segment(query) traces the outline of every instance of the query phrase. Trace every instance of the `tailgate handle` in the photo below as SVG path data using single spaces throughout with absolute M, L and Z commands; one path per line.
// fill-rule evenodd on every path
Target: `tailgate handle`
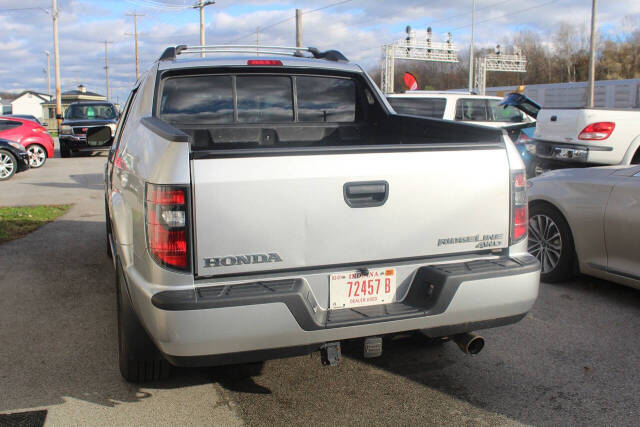
M 343 187 L 343 192 L 345 201 L 349 206 L 353 208 L 382 206 L 387 201 L 389 190 L 389 185 L 387 181 L 368 181 L 366 182 L 353 182 L 345 183 Z
M 555 115 L 551 116 L 550 120 L 555 122 L 556 120 L 557 122 L 557 117 L 558 116 Z

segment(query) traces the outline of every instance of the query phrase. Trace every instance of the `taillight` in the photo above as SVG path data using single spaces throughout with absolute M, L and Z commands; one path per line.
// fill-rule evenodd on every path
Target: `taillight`
M 579 135 L 577 139 L 584 140 L 603 140 L 608 138 L 614 130 L 615 126 L 615 122 L 599 122 L 590 124 L 583 129 Z
M 512 172 L 511 179 L 511 240 L 510 244 L 512 245 L 522 240 L 527 236 L 528 228 L 528 212 L 526 188 L 526 176 L 524 170 L 521 170 Z
M 516 143 L 520 144 L 531 141 L 532 139 L 527 135 L 523 132 L 521 132 L 518 137 L 516 141 Z
M 184 271 L 190 270 L 189 259 L 188 202 L 188 192 L 186 187 L 167 185 L 159 185 L 147 183 L 145 211 L 146 219 L 147 243 L 149 252 L 156 262 L 168 267 Z
M 260 66 L 281 66 L 284 64 L 279 60 L 262 60 L 252 59 L 254 60 L 249 60 L 247 61 L 247 65 Z
M 47 128 L 41 127 L 34 127 L 33 130 L 35 132 L 44 133 L 48 133 L 46 129 Z

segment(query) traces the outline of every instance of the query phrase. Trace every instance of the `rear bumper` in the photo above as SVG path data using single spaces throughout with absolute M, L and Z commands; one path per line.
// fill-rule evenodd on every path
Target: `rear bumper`
M 539 266 L 534 257 L 524 254 L 520 256 L 465 262 L 416 266 L 410 283 L 402 300 L 392 304 L 327 311 L 318 304 L 305 279 L 297 278 L 229 285 L 206 286 L 195 289 L 166 291 L 150 294 L 127 279 L 139 315 L 159 348 L 172 363 L 182 365 L 202 365 L 235 362 L 258 356 L 264 358 L 279 357 L 288 353 L 312 351 L 324 342 L 422 329 L 427 329 L 432 336 L 442 336 L 517 322 L 528 312 L 537 298 L 539 285 Z
M 16 155 L 17 165 L 17 172 L 21 172 L 29 169 L 30 167 L 29 161 L 29 157 L 28 153 L 24 152 Z
M 613 147 L 605 146 L 590 146 L 579 144 L 562 143 L 542 141 L 536 141 L 535 145 L 534 154 L 541 159 L 551 160 L 567 164 L 576 164 L 595 163 L 594 155 L 601 152 L 608 152 L 613 151 Z

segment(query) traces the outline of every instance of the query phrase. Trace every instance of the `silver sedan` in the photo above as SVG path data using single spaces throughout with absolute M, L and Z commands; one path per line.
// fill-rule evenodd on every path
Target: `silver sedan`
M 529 252 L 536 256 L 542 265 L 541 281 L 552 282 L 564 280 L 579 272 L 640 289 L 640 166 L 623 166 L 556 170 L 530 180 L 528 189 L 529 205 Z

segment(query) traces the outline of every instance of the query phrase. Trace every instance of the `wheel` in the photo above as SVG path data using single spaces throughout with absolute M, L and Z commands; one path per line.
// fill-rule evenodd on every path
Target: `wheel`
M 40 145 L 36 144 L 32 144 L 28 146 L 27 151 L 29 154 L 29 163 L 31 168 L 38 168 L 44 165 L 45 161 L 46 163 L 47 155 L 46 150 Z
M 568 223 L 558 210 L 548 205 L 542 204 L 535 204 L 530 208 L 528 251 L 537 258 L 541 265 L 541 281 L 546 282 L 558 282 L 568 279 L 574 273 L 575 257 L 575 250 L 572 235 Z
M 71 154 L 70 150 L 67 146 L 66 143 L 60 142 L 60 157 L 63 158 L 67 158 L 71 156 Z
M 116 266 L 118 336 L 119 358 L 119 366 L 122 377 L 129 382 L 136 383 L 146 381 L 152 381 L 169 378 L 171 366 L 161 355 L 143 327 L 131 305 L 130 297 L 125 281 L 121 265 L 117 261 Z
M 0 150 L 0 181 L 7 180 L 13 176 L 16 172 L 17 168 L 17 163 L 16 159 L 13 154 L 7 151 Z

